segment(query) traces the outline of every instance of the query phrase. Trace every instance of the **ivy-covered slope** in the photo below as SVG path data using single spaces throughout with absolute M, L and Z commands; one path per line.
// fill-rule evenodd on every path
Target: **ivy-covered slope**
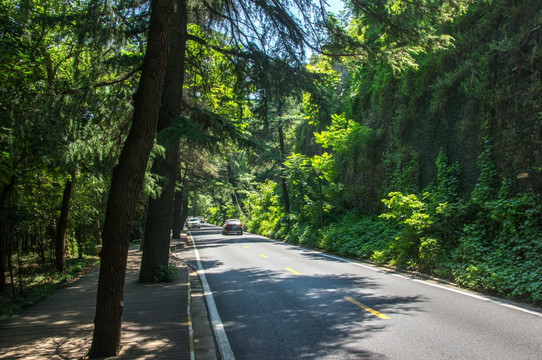
M 348 79 L 341 99 L 345 116 L 360 124 L 370 136 L 352 137 L 345 135 L 348 151 L 338 151 L 333 144 L 332 160 L 340 173 L 324 187 L 324 220 L 319 230 L 301 219 L 288 234 L 276 233 L 289 240 L 320 247 L 343 255 L 371 259 L 376 262 L 425 272 L 449 278 L 470 288 L 538 303 L 542 302 L 542 38 L 542 3 L 529 1 L 496 0 L 475 2 L 463 16 L 457 18 L 443 30 L 455 37 L 454 48 L 419 55 L 418 66 L 397 74 L 386 63 L 347 63 Z M 340 183 L 341 191 L 334 194 L 327 188 Z
M 369 178 L 375 197 L 366 201 L 374 202 L 391 190 L 408 192 L 420 190 L 436 179 L 435 160 L 440 150 L 444 150 L 452 164 L 457 161 L 462 169 L 462 194 L 469 194 L 478 178 L 477 159 L 483 148 L 483 139 L 489 139 L 493 149 L 492 156 L 500 176 L 512 179 L 514 190 L 523 191 L 530 187 L 539 194 L 542 189 L 542 2 L 501 0 L 489 2 L 477 2 L 463 17 L 456 19 L 449 31 L 456 40 L 453 48 L 442 52 L 425 54 L 420 60 L 420 68 L 409 70 L 397 78 L 385 65 L 365 66 L 351 71 L 350 90 L 352 95 L 351 114 L 355 120 L 376 130 L 380 136 L 376 145 L 381 151 L 372 153 L 373 158 L 365 168 L 372 176 L 362 176 L 366 183 Z M 363 171 L 351 172 L 346 182 L 355 183 Z

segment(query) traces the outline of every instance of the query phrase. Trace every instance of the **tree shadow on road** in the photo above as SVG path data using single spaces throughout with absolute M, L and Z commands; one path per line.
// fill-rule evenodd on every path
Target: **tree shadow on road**
M 423 296 L 380 296 L 375 294 L 380 285 L 372 280 L 350 275 L 340 276 L 298 276 L 255 269 L 239 269 L 209 274 L 213 279 L 213 294 L 237 359 L 323 359 L 327 358 L 384 359 L 384 355 L 363 349 L 361 342 L 386 329 L 390 321 L 381 319 L 347 300 L 347 296 L 365 305 L 391 317 L 395 314 L 412 314 L 423 311 L 416 305 L 424 301 Z

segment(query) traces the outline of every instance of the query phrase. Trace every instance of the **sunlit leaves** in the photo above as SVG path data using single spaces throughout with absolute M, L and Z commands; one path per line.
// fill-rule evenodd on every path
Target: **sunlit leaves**
M 415 0 L 411 1 L 397 0 L 381 0 L 377 1 L 357 0 L 349 0 L 346 5 L 352 12 L 352 17 L 346 31 L 352 40 L 345 51 L 354 55 L 361 54 L 362 60 L 379 60 L 389 63 L 396 73 L 408 67 L 418 68 L 417 56 L 421 53 L 447 48 L 453 45 L 453 40 L 451 36 L 443 31 L 445 24 L 453 21 L 455 17 L 462 15 L 472 0 Z M 357 51 L 359 47 L 362 51 Z
M 365 141 L 372 134 L 372 130 L 352 120 L 346 118 L 344 114 L 335 114 L 331 116 L 332 118 L 332 123 L 323 131 L 314 133 L 316 143 L 320 144 L 325 149 L 332 148 L 333 152 L 347 157 L 353 144 L 357 144 Z M 355 154 L 349 154 L 353 156 Z
M 244 88 L 240 85 L 245 79 L 240 78 L 241 73 L 237 71 L 236 66 L 232 59 L 220 52 L 199 42 L 189 41 L 187 45 L 187 73 L 184 86 L 185 90 L 195 105 L 206 108 L 215 113 L 224 116 L 241 129 L 246 128 L 245 119 L 251 116 Z M 219 46 L 220 38 L 219 34 L 206 34 L 197 26 L 193 24 L 188 27 L 188 33 L 205 41 L 208 45 Z

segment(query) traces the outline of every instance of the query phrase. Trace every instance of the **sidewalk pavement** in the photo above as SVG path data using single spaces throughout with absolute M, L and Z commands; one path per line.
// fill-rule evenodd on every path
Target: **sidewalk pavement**
M 182 239 L 172 241 L 172 254 L 171 261 L 176 264 L 180 275 L 176 281 L 170 283 L 144 284 L 138 282 L 139 268 L 141 257 L 139 246 L 130 248 L 129 252 L 125 288 L 125 304 L 122 327 L 122 349 L 118 356 L 110 359 L 181 359 L 214 360 L 218 358 L 201 286 L 196 273 L 180 259 L 183 252 L 190 252 L 191 248 L 184 233 Z M 0 323 L 0 359 L 81 359 L 91 345 L 95 310 L 97 284 L 99 271 L 94 269 L 75 282 L 20 314 Z

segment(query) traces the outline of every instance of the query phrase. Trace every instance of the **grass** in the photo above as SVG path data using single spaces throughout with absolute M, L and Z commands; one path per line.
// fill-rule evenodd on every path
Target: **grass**
M 0 321 L 6 320 L 32 306 L 62 288 L 68 285 L 99 264 L 99 257 L 86 255 L 81 259 L 74 258 L 66 260 L 66 271 L 63 273 L 57 271 L 49 264 L 41 266 L 36 256 L 27 256 L 21 259 L 20 273 L 22 280 L 22 294 L 19 279 L 18 267 L 14 269 L 14 290 L 10 283 L 7 290 L 4 294 L 0 294 Z M 9 281 L 9 274 L 7 274 Z

